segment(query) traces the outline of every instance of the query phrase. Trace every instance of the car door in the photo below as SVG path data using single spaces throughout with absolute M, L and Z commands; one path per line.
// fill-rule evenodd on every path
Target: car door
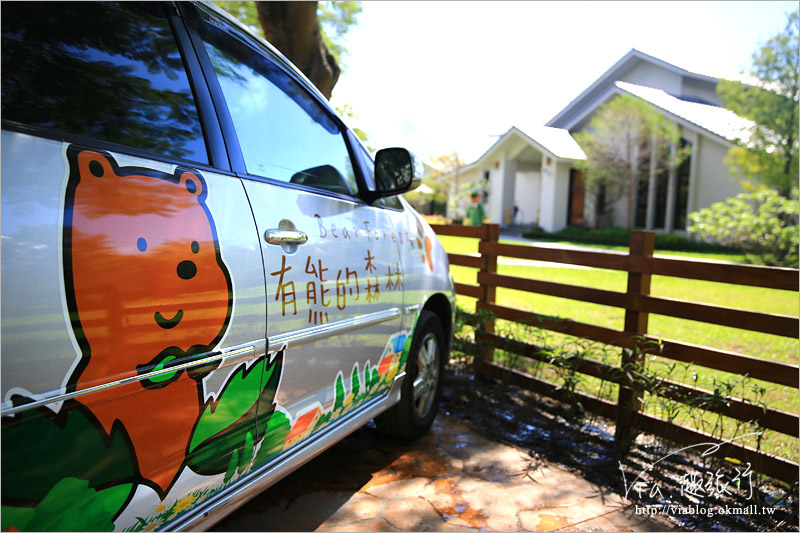
M 202 107 L 203 85 L 191 85 L 192 57 L 179 45 L 186 32 L 170 7 L 159 3 L 60 3 L 47 6 L 23 2 L 2 5 L 3 130 L 2 135 L 2 522 L 3 530 L 151 530 L 173 520 L 249 470 L 260 438 L 255 417 L 259 404 L 271 405 L 281 361 L 275 354 L 266 355 L 265 286 L 256 228 L 242 182 L 231 173 L 214 134 L 214 112 Z
M 266 48 L 219 25 L 212 13 L 204 12 L 197 27 L 200 45 L 208 55 L 208 65 L 219 85 L 217 97 L 229 112 L 231 129 L 227 140 L 240 148 L 244 185 L 254 213 L 263 257 L 267 296 L 267 330 L 270 350 L 284 353 L 283 371 L 277 396 L 278 412 L 269 422 L 269 451 L 262 454 L 264 461 L 297 444 L 334 421 L 385 394 L 402 367 L 401 356 L 406 334 L 401 331 L 404 277 L 399 247 L 408 237 L 396 232 L 385 210 L 365 204 L 358 196 L 363 181 L 339 119 Z

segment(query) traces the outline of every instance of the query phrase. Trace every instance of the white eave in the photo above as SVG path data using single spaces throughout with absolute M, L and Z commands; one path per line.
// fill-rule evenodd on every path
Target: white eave
M 730 142 L 735 142 L 741 139 L 749 139 L 751 130 L 755 126 L 754 122 L 739 116 L 726 108 L 694 102 L 682 100 L 671 95 L 662 90 L 645 87 L 619 81 L 614 84 L 622 90 L 642 99 L 673 116 L 688 122 L 702 129 Z
M 498 139 L 473 165 L 479 164 L 486 161 L 505 141 L 515 135 L 520 137 L 544 154 L 557 159 L 568 160 L 584 160 L 586 155 L 568 131 L 560 128 L 554 128 L 545 126 L 527 127 L 525 131 L 513 125 L 509 130 Z
M 525 131 L 513 125 L 509 130 L 505 133 L 487 150 L 474 162 L 459 168 L 459 172 L 471 170 L 482 165 L 510 138 L 517 136 L 545 155 L 549 156 L 557 160 L 586 160 L 586 155 L 569 132 L 565 129 L 542 126 L 525 127 Z M 455 174 L 455 170 L 441 176 L 445 179 Z

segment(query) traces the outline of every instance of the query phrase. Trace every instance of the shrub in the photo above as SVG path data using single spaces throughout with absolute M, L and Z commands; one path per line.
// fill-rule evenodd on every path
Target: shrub
M 751 262 L 773 266 L 798 267 L 798 198 L 796 190 L 791 198 L 785 198 L 772 189 L 763 189 L 758 191 L 740 194 L 723 202 L 716 203 L 689 216 L 690 223 L 688 231 L 705 242 L 711 242 L 740 250 Z
M 630 241 L 630 230 L 619 227 L 611 227 L 595 229 L 589 229 L 572 225 L 558 232 L 548 233 L 541 231 L 536 231 L 532 228 L 521 235 L 526 238 L 541 240 L 561 240 L 584 243 L 610 245 L 628 246 Z M 723 253 L 731 250 L 718 244 L 692 240 L 678 234 L 655 233 L 655 248 L 659 251 L 706 251 Z

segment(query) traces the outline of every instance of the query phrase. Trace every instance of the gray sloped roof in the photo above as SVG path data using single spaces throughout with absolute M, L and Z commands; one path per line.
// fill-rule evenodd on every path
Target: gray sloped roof
M 689 78 L 701 81 L 717 83 L 718 78 L 690 71 L 677 66 L 633 48 L 621 58 L 596 80 L 546 123 L 548 126 L 561 127 L 568 127 L 575 115 L 582 114 L 586 108 L 592 107 L 593 103 L 612 86 L 614 82 L 641 63 L 648 63 L 669 72 L 677 74 L 685 78 Z
M 696 126 L 708 131 L 731 142 L 741 139 L 745 140 L 749 139 L 750 133 L 755 124 L 751 121 L 741 117 L 729 110 L 721 107 L 683 100 L 669 94 L 662 90 L 636 85 L 620 81 L 616 81 L 615 86 L 621 90 L 640 98 L 665 111 Z

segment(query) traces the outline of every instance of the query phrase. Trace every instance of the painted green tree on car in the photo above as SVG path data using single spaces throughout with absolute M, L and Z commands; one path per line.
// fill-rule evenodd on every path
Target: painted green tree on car
M 345 391 L 342 375 L 340 372 L 337 376 L 335 388 L 335 392 L 334 411 L 340 410 L 344 407 Z
M 355 398 L 359 396 L 360 387 L 359 376 L 359 371 L 358 362 L 354 366 L 352 374 L 352 383 L 351 388 L 353 397 Z

